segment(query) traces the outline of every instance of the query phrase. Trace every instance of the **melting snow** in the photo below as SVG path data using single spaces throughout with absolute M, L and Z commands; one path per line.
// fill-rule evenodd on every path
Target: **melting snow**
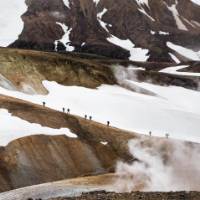
M 171 42 L 167 42 L 167 46 L 181 55 L 192 60 L 198 60 L 196 61 L 200 60 L 200 51 L 198 51 L 196 52 L 190 49 L 174 44 Z
M 69 9 L 70 7 L 69 0 L 63 0 L 63 1 L 66 7 L 67 6 Z
M 10 90 L 16 90 L 16 87 L 7 79 L 2 75 L 0 73 L 0 86 Z
M 150 33 L 153 35 L 155 35 L 156 32 L 151 30 Z
M 170 53 L 169 52 L 170 57 L 178 64 L 180 63 L 180 61 L 174 54 Z
M 106 26 L 108 25 L 108 24 L 102 21 L 103 14 L 104 15 L 107 11 L 106 7 L 105 9 L 104 7 L 103 11 L 97 14 L 97 19 L 102 27 L 107 31 L 105 32 L 109 32 Z
M 135 61 L 144 61 L 144 62 L 148 60 L 149 56 L 147 55 L 149 51 L 150 50 L 140 48 L 136 48 L 134 44 L 128 39 L 124 40 L 120 39 L 113 35 L 110 36 L 112 37 L 107 38 L 108 41 L 127 50 L 129 51 L 131 55 L 129 59 Z
M 139 8 L 139 11 L 147 16 L 150 20 L 155 21 L 155 19 L 150 16 L 142 7 L 140 10 Z
M 136 2 L 139 6 L 140 8 L 138 10 L 149 18 L 150 20 L 155 21 L 155 19 L 150 16 L 145 10 L 143 6 L 146 5 L 149 9 L 149 5 L 148 0 L 136 0 Z
M 0 146 L 5 146 L 10 142 L 15 139 L 30 135 L 42 134 L 51 135 L 66 135 L 71 138 L 77 138 L 77 135 L 73 134 L 68 128 L 54 129 L 46 127 L 42 127 L 41 125 L 28 122 L 17 117 L 11 115 L 7 110 L 1 109 L 0 110 L 0 119 L 2 126 L 1 124 L 0 131 Z
M 101 143 L 100 141 L 101 144 L 106 145 L 109 143 L 107 142 L 102 141 Z
M 72 51 L 75 49 L 73 48 L 75 47 L 71 46 L 70 45 L 71 42 L 69 38 L 71 30 L 72 30 L 72 28 L 70 29 L 64 24 L 57 22 L 56 24 L 60 25 L 62 28 L 64 32 L 64 34 L 62 38 L 58 40 L 55 41 L 55 51 L 57 51 L 58 46 L 58 42 L 61 42 L 65 47 L 67 52 L 68 51 Z
M 136 0 L 137 4 L 141 6 L 142 5 L 147 5 L 145 6 L 149 7 L 149 3 L 148 0 Z
M 162 35 L 169 35 L 169 32 L 159 31 L 159 34 Z
M 200 27 L 200 23 L 196 21 L 192 20 L 191 21 L 195 26 Z
M 14 41 L 18 39 L 18 35 L 22 32 L 24 24 L 21 18 L 21 16 L 27 9 L 27 7 L 25 3 L 25 0 L 1 0 L 0 3 L 0 46 L 1 46 L 5 47 L 14 42 Z
M 182 66 L 169 67 L 162 70 L 160 72 L 171 74 L 181 75 L 188 76 L 195 76 L 200 77 L 200 73 L 186 72 L 179 72 L 178 70 L 184 69 L 190 66 L 186 65 L 180 65 Z
M 178 1 L 176 0 L 175 4 L 170 5 L 172 6 L 167 6 L 168 8 L 172 13 L 172 15 L 173 15 L 176 22 L 177 26 L 180 30 L 184 30 L 187 31 L 188 30 L 182 21 L 181 22 L 180 16 L 177 9 L 176 8 L 176 7 L 178 3 Z

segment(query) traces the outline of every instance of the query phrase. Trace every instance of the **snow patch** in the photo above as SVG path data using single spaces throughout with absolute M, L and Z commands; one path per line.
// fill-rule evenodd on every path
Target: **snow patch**
M 170 57 L 178 64 L 180 63 L 180 61 L 174 54 L 170 53 L 169 52 Z
M 146 5 L 148 7 L 149 7 L 149 3 L 148 0 L 136 0 L 136 3 L 141 6 Z
M 103 141 L 99 143 L 103 144 L 102 145 L 106 146 L 108 143 L 108 142 Z
M 17 117 L 11 115 L 7 110 L 1 109 L 0 110 L 0 118 L 1 124 L 3 124 L 0 128 L 0 146 L 5 146 L 10 142 L 14 140 L 25 136 L 42 134 L 49 135 L 65 135 L 71 138 L 77 138 L 77 135 L 73 134 L 68 128 L 54 129 L 47 127 L 42 127 L 41 125 L 33 123 L 28 122 Z
M 194 20 L 191 20 L 191 21 L 195 26 L 200 27 L 200 23 Z
M 117 37 L 113 35 L 110 36 L 112 37 L 107 38 L 108 41 L 127 50 L 129 51 L 131 55 L 129 59 L 133 61 L 142 61 L 144 62 L 148 60 L 149 56 L 147 55 L 149 51 L 148 49 L 144 49 L 135 47 L 135 43 L 134 45 L 129 39 L 124 40 L 120 39 Z
M 169 35 L 169 32 L 159 31 L 159 34 L 162 35 Z
M 6 89 L 11 90 L 16 90 L 16 87 L 7 79 L 2 75 L 0 73 L 0 86 Z
M 179 45 L 174 44 L 171 42 L 167 42 L 167 46 L 181 55 L 189 59 L 198 61 L 199 59 L 200 61 L 200 51 L 195 52 L 195 51 L 181 46 Z
M 200 0 L 191 0 L 192 2 L 199 6 L 200 6 Z
M 100 1 L 101 0 L 93 0 L 96 6 L 97 6 Z
M 151 30 L 150 32 L 153 36 L 154 34 L 155 36 L 156 32 Z
M 151 21 L 155 21 L 155 19 L 150 16 L 144 9 L 145 8 L 142 8 L 138 9 L 139 11 L 148 17 Z
M 70 45 L 71 43 L 70 39 L 69 39 L 71 31 L 72 31 L 72 28 L 70 29 L 64 24 L 57 22 L 55 23 L 60 26 L 61 26 L 64 32 L 64 34 L 62 38 L 58 40 L 55 41 L 55 51 L 59 50 L 58 49 L 58 43 L 61 42 L 65 47 L 67 52 L 68 51 L 73 51 L 74 49 L 74 47 Z
M 12 43 L 16 40 L 17 40 L 19 35 L 22 31 L 23 30 L 24 24 L 21 18 L 22 14 L 27 10 L 27 6 L 26 5 L 25 0 L 1 0 L 0 3 L 0 46 L 5 47 L 6 47 Z
M 177 26 L 180 30 L 183 30 L 188 31 L 187 27 L 186 27 L 180 18 L 180 16 L 177 9 L 176 8 L 178 4 L 178 1 L 176 0 L 175 3 L 176 4 L 173 4 L 170 6 L 167 5 L 167 8 L 172 12 L 172 16 L 173 15 L 176 22 Z
M 64 3 L 66 7 L 70 8 L 69 0 L 63 0 Z
M 164 73 L 173 74 L 185 76 L 195 76 L 200 77 L 200 73 L 186 72 L 179 72 L 178 70 L 184 69 L 190 66 L 186 65 L 180 65 L 182 66 L 169 67 L 162 70 L 160 72 Z
M 139 9 L 138 10 L 149 18 L 150 20 L 155 21 L 155 19 L 150 16 L 145 10 L 143 6 L 145 5 L 150 9 L 149 5 L 149 1 L 147 0 L 136 0 L 137 5 L 138 3 Z
M 15 91 L 10 91 L 0 87 L 0 94 L 14 97 L 38 104 L 42 104 L 43 101 L 46 102 L 46 106 L 61 111 L 63 107 L 70 108 L 72 114 L 75 114 L 84 117 L 85 114 L 92 116 L 94 120 L 106 125 L 104 121 L 112 121 L 112 126 L 149 135 L 149 131 L 152 131 L 152 135 L 164 137 L 166 133 L 170 133 L 170 137 L 189 141 L 200 142 L 200 136 L 198 130 L 200 130 L 200 92 L 194 91 L 179 87 L 168 87 L 158 86 L 151 84 L 143 83 L 139 83 L 131 79 L 134 75 L 127 76 L 125 71 L 120 74 L 130 83 L 156 94 L 155 96 L 146 95 L 135 92 L 133 92 L 118 86 L 103 85 L 96 89 L 91 89 L 75 86 L 65 86 L 58 84 L 55 82 L 43 81 L 44 87 L 49 91 L 49 95 L 30 95 Z
M 103 12 L 98 13 L 97 15 L 97 19 L 99 22 L 101 26 L 105 31 L 109 33 L 109 30 L 107 28 L 108 24 L 102 21 L 102 18 L 104 14 L 108 11 L 105 7 L 102 11 Z

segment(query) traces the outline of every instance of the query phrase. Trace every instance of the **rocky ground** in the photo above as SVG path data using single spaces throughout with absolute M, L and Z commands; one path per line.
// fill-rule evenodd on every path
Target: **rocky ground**
M 69 198 L 62 198 L 50 199 L 53 200 L 199 200 L 200 198 L 200 193 L 198 192 L 170 192 L 166 193 L 156 192 L 145 193 L 139 192 L 127 193 L 123 193 L 119 194 L 115 193 L 97 192 L 93 192 L 91 193 L 86 193 L 79 197 Z

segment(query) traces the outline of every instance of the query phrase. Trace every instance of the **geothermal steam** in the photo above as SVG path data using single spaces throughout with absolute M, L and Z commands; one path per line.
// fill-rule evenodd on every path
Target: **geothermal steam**
M 115 189 L 119 192 L 142 191 L 195 191 L 200 191 L 200 148 L 198 144 L 193 144 L 180 141 L 173 140 L 167 139 L 160 139 L 143 137 L 143 138 L 135 140 L 130 141 L 129 144 L 130 152 L 137 160 L 130 164 L 119 162 L 117 166 L 117 173 L 119 178 L 115 185 Z

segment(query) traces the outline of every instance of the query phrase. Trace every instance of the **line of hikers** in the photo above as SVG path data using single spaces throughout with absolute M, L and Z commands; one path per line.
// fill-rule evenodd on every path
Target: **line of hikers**
M 168 139 L 170 135 L 167 133 L 166 132 L 165 137 Z M 150 130 L 149 134 L 150 138 L 152 136 L 152 132 Z
M 92 120 L 92 116 L 87 117 L 89 116 L 87 115 L 84 116 L 85 120 L 90 119 L 88 120 Z M 166 132 L 165 137 L 168 139 L 170 135 L 167 133 Z M 150 130 L 149 134 L 150 138 L 152 136 L 152 132 Z M 65 113 L 66 111 L 67 110 L 63 107 L 62 111 Z M 67 114 L 70 114 L 70 110 L 68 107 L 67 112 Z M 107 121 L 107 126 L 110 126 L 110 121 Z M 46 102 L 43 102 L 43 107 L 47 106 L 46 105 Z
M 92 116 L 89 116 L 89 117 L 86 115 L 84 116 L 85 120 L 89 119 L 91 121 L 92 120 Z M 65 114 L 66 110 L 63 106 L 62 110 Z M 70 114 L 70 110 L 68 107 L 67 112 L 67 114 Z M 43 107 L 46 107 L 46 102 L 43 102 Z M 107 126 L 110 126 L 110 121 L 107 121 Z

